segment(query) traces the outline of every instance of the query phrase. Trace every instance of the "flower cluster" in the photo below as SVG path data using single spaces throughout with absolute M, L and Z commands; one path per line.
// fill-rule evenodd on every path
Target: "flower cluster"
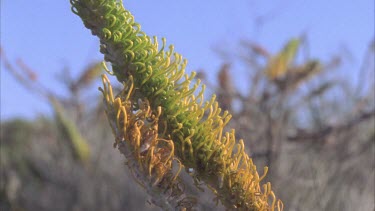
M 143 32 L 139 24 L 135 23 L 132 15 L 123 6 L 121 1 L 111 0 L 71 0 L 72 10 L 75 14 L 79 15 L 88 29 L 100 39 L 100 49 L 106 61 L 111 63 L 113 72 L 119 82 L 124 84 L 123 91 L 114 98 L 108 79 L 103 75 L 104 88 L 102 91 L 104 95 L 107 115 L 111 126 L 116 137 L 115 145 L 121 149 L 125 145 L 136 161 L 130 168 L 137 165 L 140 173 L 135 177 L 139 178 L 146 173 L 153 185 L 166 184 L 161 181 L 168 181 L 172 184 L 178 174 L 171 174 L 173 161 L 175 159 L 191 172 L 195 181 L 203 181 L 216 195 L 223 205 L 229 209 L 236 208 L 247 210 L 282 210 L 282 203 L 275 196 L 271 189 L 270 183 L 260 184 L 267 171 L 265 167 L 263 176 L 258 175 L 256 167 L 245 151 L 243 140 L 236 141 L 234 129 L 228 132 L 223 130 L 232 116 L 227 111 L 222 112 L 217 103 L 214 96 L 208 101 L 204 102 L 203 98 L 205 86 L 200 84 L 200 80 L 196 80 L 194 71 L 191 75 L 184 74 L 187 62 L 182 56 L 175 52 L 172 45 L 166 50 L 166 42 L 163 38 L 160 49 L 156 36 L 152 39 Z
M 148 101 L 139 99 L 136 103 L 131 97 L 134 89 L 132 76 L 119 96 L 115 98 L 112 89 L 110 82 L 106 75 L 102 75 L 103 87 L 99 89 L 103 93 L 105 109 L 111 127 L 115 136 L 114 147 L 118 147 L 127 159 L 127 164 L 136 182 L 146 189 L 149 194 L 152 198 L 151 201 L 158 206 L 166 210 L 174 209 L 178 207 L 191 208 L 194 206 L 194 199 L 185 196 L 183 187 L 180 182 L 178 176 L 182 168 L 180 161 L 174 158 L 174 144 L 172 140 L 162 139 L 159 134 L 159 118 L 161 114 L 161 106 L 154 110 L 152 110 Z M 173 173 L 173 160 L 175 159 L 179 164 L 178 172 Z

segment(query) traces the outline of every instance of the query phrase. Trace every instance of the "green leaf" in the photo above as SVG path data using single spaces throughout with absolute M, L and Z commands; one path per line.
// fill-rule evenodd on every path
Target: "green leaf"
M 60 103 L 55 99 L 50 100 L 55 112 L 55 119 L 59 129 L 62 136 L 68 140 L 73 153 L 73 154 L 77 160 L 84 162 L 88 161 L 90 157 L 90 149 L 89 145 L 85 139 L 82 136 L 79 130 L 74 122 L 66 116 L 66 112 Z

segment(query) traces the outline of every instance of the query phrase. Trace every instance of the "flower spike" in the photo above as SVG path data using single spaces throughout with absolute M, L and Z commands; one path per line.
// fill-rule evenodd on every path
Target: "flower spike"
M 174 201 L 162 200 L 160 193 L 155 195 L 155 190 L 160 187 L 166 187 L 172 195 L 183 192 L 177 175 L 172 172 L 173 160 L 178 160 L 188 170 L 193 169 L 192 175 L 197 184 L 202 181 L 216 194 L 216 198 L 228 209 L 255 210 L 283 210 L 283 203 L 277 199 L 272 191 L 270 183 L 260 184 L 264 179 L 269 168 L 264 168 L 264 174 L 259 176 L 256 167 L 245 151 L 243 140 L 236 141 L 234 129 L 226 133 L 224 129 L 231 117 L 226 111 L 222 112 L 213 96 L 209 101 L 203 102 L 204 90 L 204 85 L 200 85 L 200 81 L 194 79 L 195 73 L 188 75 L 184 73 L 188 61 L 174 51 L 174 45 L 167 46 L 164 37 L 160 49 L 156 36 L 152 39 L 143 32 L 140 25 L 134 21 L 134 17 L 122 6 L 122 1 L 110 0 L 71 0 L 72 11 L 82 19 L 84 24 L 92 33 L 100 39 L 100 50 L 104 55 L 104 59 L 111 63 L 113 72 L 119 82 L 124 84 L 123 91 L 114 97 L 108 79 L 103 75 L 103 87 L 102 91 L 107 115 L 115 136 L 117 146 L 129 159 L 129 166 L 136 177 L 153 197 L 154 204 L 166 209 L 173 203 L 173 209 L 180 207 L 191 207 L 194 201 L 189 197 L 182 198 L 179 194 L 173 196 Z M 200 93 L 196 94 L 200 86 Z

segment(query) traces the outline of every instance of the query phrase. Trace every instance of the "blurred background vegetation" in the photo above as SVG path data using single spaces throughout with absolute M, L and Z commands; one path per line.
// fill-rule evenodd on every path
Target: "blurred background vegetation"
M 266 180 L 271 182 L 278 197 L 283 200 L 286 210 L 375 210 L 375 160 L 375 77 L 374 73 L 375 41 L 370 41 L 358 70 L 346 70 L 341 67 L 347 58 L 341 51 L 329 58 L 310 58 L 308 35 L 303 34 L 287 41 L 279 51 L 271 52 L 268 47 L 250 40 L 238 40 L 239 48 L 235 51 L 216 49 L 223 59 L 214 81 L 204 69 L 198 71 L 198 75 L 208 86 L 210 93 L 216 93 L 221 107 L 231 112 L 233 117 L 228 129 L 235 128 L 238 138 L 243 138 L 248 152 L 260 170 L 265 165 L 270 167 Z M 92 91 L 103 70 L 99 60 L 91 63 L 78 76 L 72 77 L 67 67 L 62 70 L 59 79 L 68 94 L 63 96 L 43 84 L 38 78 L 39 70 L 31 68 L 21 60 L 8 59 L 3 48 L 1 54 L 2 71 L 7 71 L 35 97 L 48 103 L 54 112 L 54 116 L 42 115 L 32 120 L 19 118 L 1 121 L 1 159 L 0 210 L 158 210 L 147 203 L 147 195 L 134 181 L 124 164 L 124 158 L 112 147 L 113 137 L 107 122 L 99 93 L 92 95 Z M 185 188 L 198 198 L 199 205 L 197 209 L 203 210 L 214 206 L 213 196 L 209 190 L 199 192 L 187 181 Z M 349 72 L 358 75 L 358 81 L 352 80 L 350 76 L 341 77 Z M 20 100 L 20 104 L 28 105 Z

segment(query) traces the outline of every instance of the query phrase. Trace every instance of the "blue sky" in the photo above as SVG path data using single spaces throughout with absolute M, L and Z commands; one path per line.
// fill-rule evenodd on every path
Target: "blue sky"
M 159 37 L 166 37 L 169 44 L 174 44 L 176 50 L 189 60 L 187 71 L 204 69 L 212 78 L 223 60 L 213 49 L 218 48 L 224 50 L 230 54 L 237 51 L 241 39 L 252 40 L 258 42 L 273 52 L 277 52 L 289 38 L 298 36 L 305 32 L 308 34 L 311 56 L 326 59 L 342 50 L 344 45 L 351 53 L 352 57 L 351 63 L 345 67 L 350 71 L 358 68 L 367 46 L 374 35 L 374 0 L 335 0 L 325 1 L 321 0 L 309 1 L 298 0 L 278 1 L 260 0 L 215 1 L 211 0 L 203 1 L 194 0 L 186 1 L 148 0 L 128 1 L 124 0 L 125 7 L 131 11 L 142 28 L 149 35 L 155 35 Z M 18 58 L 22 58 L 24 62 L 38 72 L 40 80 L 48 87 L 60 93 L 65 92 L 56 80 L 56 75 L 66 66 L 70 68 L 73 75 L 78 75 L 88 62 L 103 59 L 98 50 L 98 42 L 83 25 L 80 19 L 71 12 L 68 0 L 53 1 L 49 0 L 36 0 L 32 1 L 18 0 L 2 0 L 1 5 L 1 46 L 5 51 L 8 59 L 14 62 Z M 16 117 L 23 117 L 32 118 L 39 114 L 51 112 L 47 103 L 31 94 L 17 83 L 1 65 L 1 120 Z M 254 23 L 255 18 L 266 14 L 272 14 L 263 27 L 257 28 Z

